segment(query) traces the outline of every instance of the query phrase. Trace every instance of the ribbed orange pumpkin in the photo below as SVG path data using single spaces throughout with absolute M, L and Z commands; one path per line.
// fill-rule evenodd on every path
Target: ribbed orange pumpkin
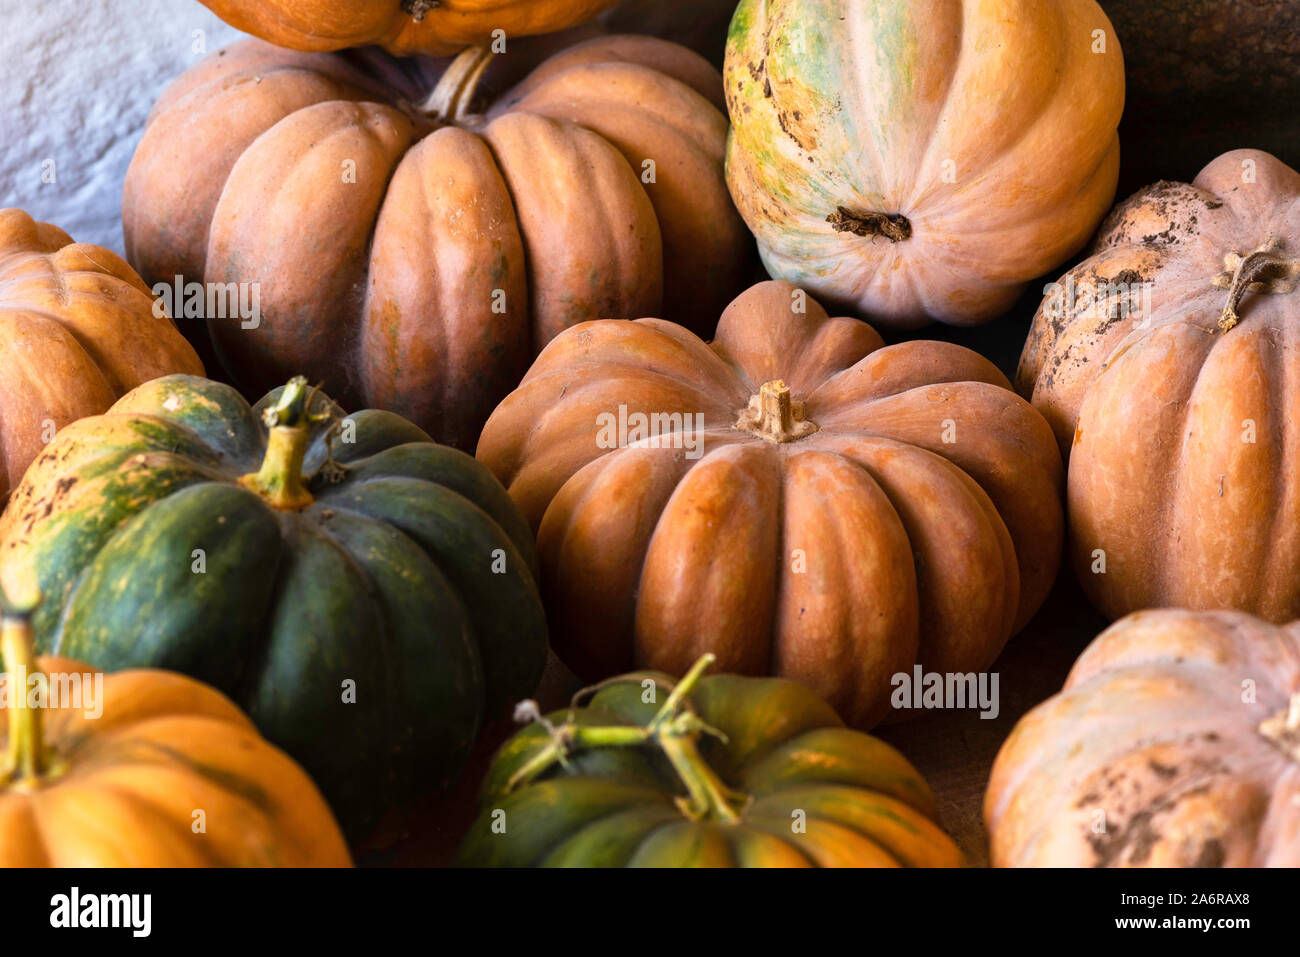
M 153 295 L 128 264 L 112 252 L 99 246 L 77 243 L 57 226 L 36 222 L 20 209 L 0 209 L 0 503 L 56 430 L 82 417 L 100 414 L 124 394 L 145 381 L 168 373 L 204 374 L 200 360 L 166 315 L 155 315 Z
M 732 124 L 727 176 L 736 202 L 753 232 L 770 273 L 806 288 L 830 305 L 850 309 L 882 325 L 915 326 L 932 321 L 969 325 L 996 317 L 1015 301 L 1027 281 L 1061 263 L 1084 244 L 1113 200 L 1119 165 L 1118 126 L 1124 99 L 1123 59 L 1118 41 L 1102 9 L 1092 0 L 742 0 L 732 21 L 724 71 Z
M 539 532 L 539 553 L 555 651 L 581 676 L 596 680 L 638 665 L 681 675 L 702 653 L 713 652 L 727 672 L 792 678 L 811 686 L 856 726 L 869 726 L 887 715 L 892 676 L 920 662 L 929 671 L 966 672 L 984 669 L 1042 602 L 1055 576 L 1063 532 L 1060 461 L 1048 427 L 991 363 L 964 347 L 920 340 L 887 347 L 865 322 L 831 317 L 788 282 L 767 282 L 747 291 L 725 311 L 711 345 L 674 323 L 653 319 L 582 324 L 556 338 L 485 426 L 478 452 Z
M 7 673 L 0 702 L 0 867 L 350 866 L 350 856 L 331 813 L 313 783 L 294 762 L 259 736 L 250 721 L 222 694 L 192 679 L 166 671 L 135 670 L 102 676 L 102 695 L 94 696 L 93 667 L 63 658 L 31 659 L 31 628 L 25 615 L 6 608 L 0 647 Z M 34 682 L 53 688 L 83 690 L 77 700 L 32 701 Z
M 517 383 L 537 349 L 566 326 L 591 318 L 633 318 L 658 312 L 662 303 L 705 326 L 742 283 L 749 238 L 728 197 L 721 169 L 727 121 L 714 103 L 721 95 L 717 71 L 687 49 L 648 37 L 608 37 L 574 47 L 546 61 L 484 116 L 469 110 L 490 54 L 468 50 L 440 75 L 428 61 L 397 61 L 373 50 L 340 55 L 296 53 L 249 41 L 209 58 L 179 79 L 160 99 L 127 175 L 123 215 L 128 256 L 148 280 L 257 283 L 261 316 L 256 329 L 237 317 L 206 317 L 221 363 L 244 391 L 257 395 L 301 372 L 347 406 L 383 408 L 404 415 L 441 442 L 471 449 L 490 410 Z
M 1101 232 L 1093 255 L 1065 276 L 1039 309 L 1021 360 L 1017 386 L 1047 418 L 1069 460 L 1069 507 L 1075 566 L 1090 598 L 1111 618 L 1147 607 L 1237 608 L 1279 623 L 1300 618 L 1300 382 L 1295 373 L 1300 337 L 1300 174 L 1265 152 L 1237 149 L 1211 162 L 1191 184 L 1157 182 L 1117 207 Z
M 1062 692 L 1022 718 L 997 757 L 984 803 L 994 866 L 1300 867 L 1300 622 L 1278 628 L 1243 613 L 1167 610 L 1135 613 L 1105 630 L 1076 662 Z
M 581 22 L 614 4 L 617 0 L 201 0 L 209 8 L 234 27 L 281 46 L 298 50 L 323 51 L 378 44 L 397 54 L 424 53 L 442 56 L 493 39 L 496 30 L 508 38 L 556 31 Z

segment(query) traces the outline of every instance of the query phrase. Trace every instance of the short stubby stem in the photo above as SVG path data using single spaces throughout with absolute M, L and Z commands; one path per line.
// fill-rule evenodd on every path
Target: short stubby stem
M 843 206 L 838 206 L 835 212 L 829 214 L 826 218 L 836 232 L 847 232 L 860 237 L 871 237 L 882 236 L 894 243 L 908 240 L 912 234 L 912 225 L 904 215 L 879 212 L 854 212 Z
M 793 399 L 791 391 L 782 379 L 763 383 L 758 393 L 751 398 L 747 407 L 741 411 L 734 428 L 749 432 L 767 441 L 779 444 L 797 440 L 818 431 L 818 426 L 807 418 L 804 403 Z

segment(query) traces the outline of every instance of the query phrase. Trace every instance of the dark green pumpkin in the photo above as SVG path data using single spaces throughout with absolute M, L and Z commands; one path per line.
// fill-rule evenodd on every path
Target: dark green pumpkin
M 529 531 L 497 480 L 470 456 L 433 443 L 419 428 L 391 413 L 369 409 L 349 416 L 299 379 L 250 408 L 234 389 L 204 379 L 180 375 L 153 380 L 126 395 L 103 416 L 84 419 L 62 430 L 30 468 L 0 522 L 0 554 L 5 582 L 20 589 L 35 579 L 46 598 L 35 620 L 40 651 L 93 661 L 110 670 L 149 665 L 183 672 L 222 689 L 248 712 L 266 737 L 293 755 L 317 781 L 354 842 L 394 834 L 403 808 L 437 792 L 460 772 L 483 720 L 536 687 L 546 658 L 544 613 L 535 586 L 535 556 Z
M 962 854 L 935 822 L 934 800 L 928 785 L 898 752 L 875 738 L 845 728 L 831 707 L 804 686 L 784 679 L 719 676 L 700 678 L 711 654 L 675 687 L 672 677 L 654 672 L 628 675 L 603 684 L 588 705 L 537 719 L 504 744 L 485 780 L 480 813 L 459 850 L 458 863 L 470 866 L 648 866 L 652 867 L 903 866 L 960 866 Z

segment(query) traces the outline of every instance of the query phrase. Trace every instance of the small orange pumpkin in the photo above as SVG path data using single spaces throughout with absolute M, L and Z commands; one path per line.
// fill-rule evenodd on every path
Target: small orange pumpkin
M 487 423 L 477 450 L 539 533 L 539 554 L 555 652 L 581 677 L 595 680 L 640 666 L 679 675 L 707 651 L 730 673 L 788 677 L 811 686 L 854 726 L 869 726 L 887 715 L 892 677 L 921 662 L 928 671 L 967 672 L 986 668 L 1043 601 L 1056 573 L 1063 532 L 1060 461 L 1048 427 L 991 363 L 970 350 L 940 342 L 913 341 L 887 347 L 870 325 L 830 316 L 801 290 L 783 282 L 766 282 L 744 293 L 725 311 L 711 345 L 676 324 L 656 319 L 587 322 L 557 336 Z
M 1078 659 L 1061 692 L 1023 717 L 1003 746 L 994 765 L 984 807 L 994 866 L 1300 867 L 1300 622 L 1279 628 L 1242 613 L 1164 610 L 1131 614 L 1102 633 Z
M 204 374 L 199 358 L 165 313 L 155 313 L 154 296 L 125 260 L 103 247 L 75 242 L 57 226 L 37 222 L 19 209 L 2 209 L 0 217 L 0 503 L 56 430 L 82 417 L 102 413 L 121 396 L 143 382 L 168 373 Z
M 308 51 L 328 51 L 368 45 L 382 45 L 391 52 L 401 54 L 424 53 L 435 55 L 451 54 L 467 46 L 489 42 L 499 31 L 507 38 L 553 32 L 581 23 L 618 0 L 377 0 L 201 0 L 214 13 L 238 29 L 284 47 Z
M 307 775 L 288 757 L 260 737 L 249 720 L 224 696 L 203 684 L 170 671 L 134 670 L 103 676 L 100 696 L 86 693 L 94 686 L 92 666 L 60 658 L 33 658 L 30 611 L 6 607 L 0 637 L 0 655 L 7 670 L 0 693 L 0 867 L 350 866 L 350 856 L 331 812 Z M 82 688 L 80 700 L 32 701 L 38 687 Z

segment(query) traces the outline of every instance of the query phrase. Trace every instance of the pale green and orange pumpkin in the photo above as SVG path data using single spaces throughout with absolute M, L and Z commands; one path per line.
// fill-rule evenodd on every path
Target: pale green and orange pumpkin
M 1059 264 L 1084 244 L 1114 198 L 1119 162 L 1118 124 L 1124 100 L 1123 58 L 1110 22 L 1095 0 L 742 0 L 731 25 L 724 73 L 732 127 L 727 172 L 732 196 L 754 234 L 769 273 L 807 289 L 824 302 L 889 326 L 915 326 L 933 320 L 962 325 L 984 322 L 1007 310 L 1029 280 Z

